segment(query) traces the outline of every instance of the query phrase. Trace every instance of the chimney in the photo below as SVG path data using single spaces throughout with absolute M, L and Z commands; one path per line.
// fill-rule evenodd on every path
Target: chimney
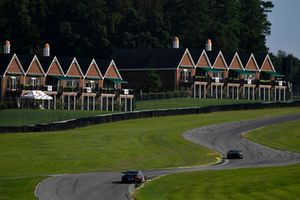
M 3 53 L 6 54 L 10 54 L 10 41 L 6 40 L 4 43 L 4 49 Z
M 212 51 L 212 41 L 209 39 L 208 38 L 206 45 L 206 51 Z
M 176 36 L 174 36 L 172 42 L 172 47 L 175 48 L 179 48 L 179 38 Z
M 50 47 L 48 43 L 45 43 L 43 50 L 43 56 L 46 57 L 50 56 Z

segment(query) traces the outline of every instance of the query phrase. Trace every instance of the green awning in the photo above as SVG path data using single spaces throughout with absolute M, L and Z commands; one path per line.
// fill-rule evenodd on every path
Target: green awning
M 236 69 L 229 69 L 236 72 L 242 75 L 250 75 L 255 73 L 256 72 L 246 71 L 248 70 Z
M 208 72 L 222 72 L 226 70 L 224 69 L 215 69 L 217 68 L 203 67 L 205 68 L 200 68 L 198 69 L 202 69 Z
M 273 77 L 283 77 L 285 76 L 281 74 L 276 72 L 270 71 L 262 71 L 272 76 Z
M 58 80 L 74 80 L 79 79 L 75 77 L 63 76 L 54 76 L 50 75 L 48 76 Z
M 128 83 L 127 81 L 122 80 L 118 78 L 104 78 L 107 80 L 114 82 L 115 84 Z

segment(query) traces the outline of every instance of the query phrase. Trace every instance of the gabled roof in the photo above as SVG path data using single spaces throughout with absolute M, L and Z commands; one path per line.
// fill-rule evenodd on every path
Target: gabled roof
M 276 71 L 274 67 L 271 59 L 269 55 L 270 54 L 261 53 L 259 54 L 255 54 L 255 58 L 258 65 L 260 71 L 263 71 L 263 68 L 266 62 L 269 61 L 269 62 L 271 66 L 272 71 L 274 72 Z
M 114 61 L 115 60 L 110 59 L 107 59 L 103 60 L 96 60 L 96 62 L 98 65 L 100 69 L 101 73 L 102 73 L 104 78 L 108 78 L 106 76 L 109 69 L 109 67 L 113 66 L 114 67 L 115 67 L 118 77 L 122 80 L 123 80 L 121 75 L 120 74 L 118 69 Z
M 88 72 L 89 72 L 90 67 L 94 64 L 96 65 L 97 70 L 101 77 L 103 77 L 101 70 L 99 69 L 99 65 L 97 63 L 95 59 L 91 58 L 77 58 L 77 60 L 84 75 L 86 77 Z
M 38 58 L 44 71 L 46 72 L 46 76 L 49 72 L 50 68 L 52 64 L 56 61 L 59 67 L 60 72 L 63 74 L 64 74 L 64 72 L 56 56 L 39 56 Z
M 118 63 L 118 67 L 120 70 L 137 69 L 135 70 L 144 69 L 177 69 L 179 64 L 181 61 L 185 52 L 188 50 L 184 49 L 173 49 L 168 49 L 117 49 L 113 51 L 112 57 L 115 62 Z
M 234 65 L 234 61 L 236 58 L 242 70 L 244 70 L 245 69 L 241 60 L 238 53 L 236 52 L 235 51 L 233 58 L 232 58 L 230 63 L 228 63 L 228 67 L 229 69 L 232 68 L 233 63 Z
M 260 70 L 257 64 L 257 62 L 253 53 L 250 55 L 250 56 L 246 65 L 244 65 L 245 70 L 251 70 L 249 69 L 248 69 L 248 65 L 251 60 L 252 59 L 253 59 L 256 69 L 256 71 L 259 71 Z
M 208 56 L 205 50 L 203 49 L 193 49 L 189 50 L 189 51 L 194 61 L 195 65 L 195 67 L 199 66 L 199 63 L 202 57 L 205 56 L 206 59 L 208 63 L 209 67 L 212 67 L 212 65 Z
M 23 68 L 27 75 L 29 68 L 30 67 L 35 59 L 37 63 L 39 68 L 40 68 L 41 72 L 45 75 L 45 71 L 42 66 L 40 62 L 39 61 L 38 57 L 35 55 L 19 55 L 18 57 L 21 64 Z
M 225 65 L 225 67 L 224 65 L 225 69 L 228 69 L 228 66 L 222 52 L 220 51 L 219 51 L 215 59 L 213 66 L 213 68 L 220 68 L 217 66 L 215 66 L 217 62 L 219 57 L 222 59 L 222 63 L 226 64 Z M 214 58 L 214 55 L 213 56 Z
M 0 76 L 3 76 L 5 73 L 8 67 L 8 66 L 13 58 L 15 54 L 0 54 Z

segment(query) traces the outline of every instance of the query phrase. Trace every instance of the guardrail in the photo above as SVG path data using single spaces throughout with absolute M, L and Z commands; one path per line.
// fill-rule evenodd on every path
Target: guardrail
M 50 123 L 44 124 L 28 125 L 20 126 L 4 126 L 0 127 L 0 134 L 10 133 L 31 132 L 46 132 L 55 131 L 66 130 L 99 124 L 103 124 L 113 122 L 135 119 L 155 117 L 170 116 L 180 115 L 195 114 L 207 113 L 225 111 L 234 111 L 241 110 L 260 109 L 272 108 L 293 107 L 300 107 L 300 101 L 292 101 L 294 102 L 276 103 L 253 103 L 241 104 L 223 105 L 200 107 L 184 108 L 164 109 L 150 110 L 129 112 L 101 115 L 85 118 L 72 119 L 64 121 Z

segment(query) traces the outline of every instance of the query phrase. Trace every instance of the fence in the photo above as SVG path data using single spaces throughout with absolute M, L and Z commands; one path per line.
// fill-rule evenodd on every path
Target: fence
M 102 124 L 119 121 L 135 119 L 143 118 L 156 117 L 167 116 L 180 115 L 193 114 L 208 113 L 222 111 L 248 110 L 251 109 L 274 108 L 287 107 L 300 107 L 300 101 L 293 101 L 295 102 L 283 103 L 254 103 L 242 104 L 226 105 L 210 106 L 202 107 L 186 108 L 168 109 L 164 109 L 144 111 L 138 111 L 122 113 L 102 115 L 92 117 L 69 120 L 64 121 L 46 124 L 41 124 L 25 126 L 13 127 L 5 126 L 7 127 L 0 127 L 0 133 L 6 133 L 29 132 L 43 132 L 65 130 L 77 128 L 92 125 L 98 124 Z

